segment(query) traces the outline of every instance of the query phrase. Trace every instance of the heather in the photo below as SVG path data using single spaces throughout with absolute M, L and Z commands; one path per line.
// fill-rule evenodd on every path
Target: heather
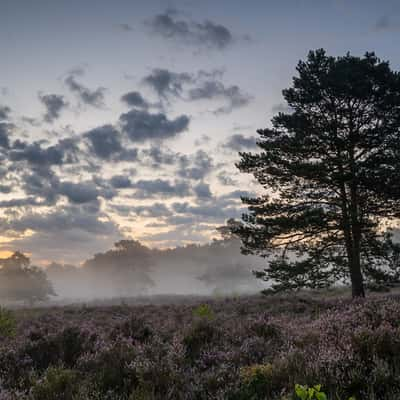
M 377 295 L 355 301 L 350 300 L 348 294 L 300 294 L 273 297 L 258 296 L 206 299 L 155 304 L 84 306 L 86 305 L 45 308 L 18 309 L 11 312 L 2 311 L 2 320 L 7 328 L 0 327 L 1 342 L 0 353 L 1 399 L 130 399 L 226 399 L 230 400 L 259 399 L 296 399 L 295 384 L 312 386 L 319 384 L 329 399 L 348 399 L 351 395 L 358 399 L 395 399 L 400 395 L 400 295 Z

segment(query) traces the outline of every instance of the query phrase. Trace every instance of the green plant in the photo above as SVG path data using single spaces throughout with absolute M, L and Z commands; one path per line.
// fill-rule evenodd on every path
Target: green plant
M 298 399 L 303 400 L 326 400 L 328 399 L 325 393 L 321 391 L 321 385 L 315 385 L 312 387 L 307 386 L 309 385 L 302 385 L 296 384 L 295 387 L 295 392 Z M 348 400 L 356 400 L 355 396 L 351 396 Z
M 15 336 L 16 332 L 16 321 L 14 316 L 12 312 L 3 308 L 0 307 L 0 337 L 11 337 Z
M 297 397 L 302 400 L 327 400 L 327 397 L 325 393 L 321 391 L 321 385 L 316 385 L 312 387 L 306 386 L 308 385 L 302 385 L 296 384 L 295 387 L 295 392 Z
M 49 367 L 42 379 L 38 380 L 32 389 L 32 395 L 34 400 L 72 400 L 77 392 L 78 386 L 76 383 L 76 372 L 59 367 Z
M 198 307 L 194 309 L 193 314 L 196 317 L 212 320 L 215 316 L 213 311 L 211 307 L 207 304 L 202 304 L 198 306 Z

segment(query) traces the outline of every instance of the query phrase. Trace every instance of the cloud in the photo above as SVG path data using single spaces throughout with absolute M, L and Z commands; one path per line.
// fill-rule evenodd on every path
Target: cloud
M 222 82 L 215 80 L 207 80 L 197 87 L 190 89 L 189 94 L 189 100 L 193 101 L 198 100 L 205 100 L 222 99 L 227 102 L 227 105 L 221 107 L 214 111 L 215 114 L 224 114 L 232 112 L 235 109 L 243 107 L 247 105 L 251 102 L 252 98 L 251 96 L 243 92 L 237 85 L 225 86 Z
M 220 171 L 217 176 L 218 180 L 222 185 L 227 186 L 234 186 L 238 185 L 238 181 L 237 181 L 231 177 L 232 174 L 227 172 L 228 171 Z
M 202 182 L 193 187 L 194 192 L 198 198 L 206 198 L 208 199 L 212 197 L 212 193 L 211 193 L 209 184 L 207 184 Z
M 19 232 L 23 232 L 27 230 L 51 232 L 53 233 L 66 230 L 77 229 L 94 234 L 108 234 L 114 232 L 114 224 L 109 221 L 107 222 L 98 218 L 99 211 L 98 207 L 72 206 L 64 206 L 45 214 L 32 212 L 27 214 L 20 218 L 14 219 L 10 221 L 1 221 L 1 225 L 6 229 L 10 229 Z
M 206 144 L 210 142 L 211 141 L 211 137 L 205 134 L 202 134 L 200 138 L 195 140 L 195 145 L 197 146 L 201 146 Z
M 177 174 L 182 177 L 193 180 L 198 180 L 202 179 L 210 173 L 214 167 L 212 158 L 203 150 L 198 150 L 195 154 L 190 156 L 184 155 L 180 156 L 178 163 L 178 169 Z
M 0 147 L 4 149 L 8 149 L 10 146 L 10 140 L 9 138 L 12 133 L 14 126 L 11 124 L 3 122 L 0 122 Z
M 9 208 L 16 207 L 33 206 L 37 207 L 42 206 L 47 204 L 45 203 L 40 201 L 33 196 L 27 196 L 29 197 L 21 198 L 17 198 L 9 200 L 6 200 L 0 201 L 0 208 Z
M 172 165 L 176 163 L 180 157 L 179 153 L 174 152 L 168 148 L 164 147 L 151 146 L 149 149 L 144 149 L 142 154 L 150 159 L 150 163 L 149 163 L 151 167 L 158 167 L 161 165 Z
M 61 182 L 59 188 L 59 194 L 66 196 L 70 202 L 78 204 L 86 203 L 91 202 L 97 200 L 97 197 L 101 194 L 96 186 L 91 182 L 83 182 L 75 183 L 67 181 L 65 182 Z
M 142 206 L 130 207 L 130 210 L 136 214 L 144 217 L 155 218 L 170 216 L 172 215 L 172 212 L 167 208 L 165 204 L 157 202 L 155 204 Z
M 95 128 L 87 132 L 83 135 L 88 141 L 89 148 L 92 154 L 102 160 L 113 161 L 136 161 L 138 157 L 138 150 L 135 148 L 128 148 L 122 144 L 123 136 L 112 124 L 107 124 Z
M 28 197 L 33 196 L 33 198 L 41 198 L 45 200 L 45 204 L 50 205 L 54 204 L 57 200 L 59 194 L 58 189 L 60 182 L 58 177 L 55 172 L 45 166 L 41 165 L 34 165 L 30 170 L 24 173 L 21 177 L 21 187 L 28 196 Z
M 121 137 L 120 132 L 115 129 L 112 125 L 108 124 L 93 129 L 87 132 L 83 135 L 88 139 L 91 149 L 96 156 L 102 159 L 110 159 L 114 154 L 122 151 Z
M 0 193 L 4 193 L 7 194 L 11 192 L 12 191 L 12 187 L 9 185 L 0 184 Z
M 113 188 L 118 189 L 122 189 L 131 188 L 132 186 L 132 182 L 130 178 L 124 175 L 115 175 L 110 179 L 110 183 Z
M 68 138 L 66 139 L 61 139 L 55 144 L 44 148 L 41 141 L 37 141 L 30 143 L 18 140 L 14 142 L 8 156 L 10 160 L 18 162 L 25 161 L 36 166 L 43 166 L 60 165 L 68 163 L 73 163 L 77 161 L 77 155 L 78 149 L 77 145 L 73 139 Z
M 190 195 L 190 187 L 187 182 L 175 180 L 172 184 L 169 180 L 159 179 L 152 180 L 139 180 L 132 184 L 132 187 L 136 189 L 134 198 L 148 198 L 156 196 L 171 197 L 175 197 L 186 196 Z
M 253 136 L 245 136 L 241 134 L 235 134 L 230 136 L 225 144 L 223 144 L 223 147 L 235 151 L 241 151 L 247 149 L 253 149 L 257 148 L 256 138 Z
M 142 95 L 137 91 L 133 91 L 125 94 L 121 97 L 121 101 L 122 101 L 128 105 L 128 106 L 135 107 L 142 109 L 147 109 L 150 107 L 150 103 L 144 99 Z
M 95 107 L 100 108 L 104 107 L 104 94 L 106 89 L 104 87 L 100 87 L 94 90 L 89 89 L 80 83 L 76 81 L 75 76 L 77 74 L 75 71 L 75 75 L 71 73 L 65 80 L 65 82 L 70 91 L 76 94 L 80 100 L 85 104 Z
M 40 142 L 35 142 L 30 144 L 23 142 L 14 143 L 13 148 L 9 154 L 9 158 L 13 161 L 26 161 L 31 164 L 40 165 L 60 165 L 63 163 L 63 159 L 64 155 L 61 149 L 56 146 L 50 146 L 46 148 L 43 148 Z
M 186 101 L 211 100 L 222 100 L 225 104 L 214 111 L 215 114 L 226 114 L 231 112 L 235 109 L 246 106 L 254 99 L 249 94 L 245 93 L 236 85 L 227 86 L 220 80 L 224 74 L 224 70 L 220 69 L 215 69 L 210 71 L 200 70 L 197 73 L 191 74 L 184 72 L 177 73 L 166 69 L 153 69 L 151 73 L 143 78 L 143 82 L 154 90 L 161 100 L 170 101 L 177 98 Z M 142 98 L 138 96 L 138 92 L 133 92 L 133 99 L 135 102 L 142 103 Z
M 290 106 L 285 103 L 279 103 L 272 106 L 271 110 L 274 114 L 277 113 L 292 113 L 293 111 L 293 110 Z
M 143 78 L 143 82 L 153 89 L 157 93 L 160 98 L 166 99 L 170 96 L 176 97 L 180 97 L 182 93 L 183 89 L 183 85 L 192 82 L 193 78 L 190 74 L 186 73 L 178 73 L 165 69 L 155 69 L 147 76 Z
M 44 117 L 45 121 L 51 123 L 55 120 L 59 118 L 62 110 L 68 107 L 68 102 L 64 100 L 64 96 L 60 95 L 52 94 L 48 94 L 44 95 L 39 93 L 39 98 L 42 103 L 46 108 L 46 113 Z
M 36 259 L 48 260 L 61 258 L 70 262 L 79 262 L 83 259 L 110 246 L 114 242 L 122 238 L 118 226 L 100 211 L 99 207 L 91 205 L 76 205 L 59 207 L 48 213 L 29 212 L 21 217 L 10 220 L 2 219 L 0 225 L 3 231 L 11 234 L 15 232 L 23 233 L 30 231 L 31 235 L 15 240 L 9 245 L 9 249 L 19 249 L 23 251 L 31 252 Z
M 188 129 L 190 120 L 188 116 L 182 115 L 174 119 L 168 119 L 166 115 L 162 113 L 153 114 L 146 111 L 134 109 L 121 115 L 120 118 L 122 129 L 133 142 L 143 142 L 149 140 L 160 140 L 172 138 L 176 136 L 180 133 Z
M 3 120 L 8 120 L 9 116 L 9 115 L 11 111 L 10 107 L 6 106 L 0 105 L 0 121 Z
M 228 28 L 221 24 L 208 20 L 200 22 L 182 19 L 178 19 L 176 11 L 168 10 L 163 13 L 157 15 L 149 21 L 147 23 L 152 33 L 168 40 L 172 40 L 178 43 L 199 47 L 218 50 L 222 50 L 227 48 L 233 44 L 235 40 L 233 34 Z

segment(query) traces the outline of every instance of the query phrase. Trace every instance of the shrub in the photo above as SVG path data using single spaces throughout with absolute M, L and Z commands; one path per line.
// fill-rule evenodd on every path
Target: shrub
M 38 380 L 32 388 L 32 396 L 34 400 L 73 400 L 75 395 L 78 391 L 78 386 L 76 382 L 77 378 L 76 372 L 59 367 L 49 367 L 45 373 L 42 379 Z
M 16 321 L 14 316 L 12 312 L 3 308 L 0 307 L 0 337 L 11 337 L 15 336 L 16 332 Z
M 296 384 L 295 389 L 296 396 L 301 400 L 327 400 L 327 397 L 325 393 L 321 391 L 321 385 L 316 385 L 312 387 L 308 387 L 307 385 L 302 385 Z
M 214 312 L 213 311 L 211 307 L 207 304 L 202 304 L 200 305 L 194 309 L 193 314 L 195 317 L 199 317 L 199 318 L 211 320 L 215 318 Z
M 218 333 L 216 328 L 207 320 L 200 320 L 193 324 L 183 339 L 183 342 L 186 349 L 186 354 L 188 358 L 192 361 L 199 356 L 200 352 L 204 346 L 212 343 L 217 337 Z
M 142 343 L 151 338 L 153 334 L 152 330 L 147 326 L 142 318 L 138 318 L 132 315 L 131 317 L 115 327 L 111 333 L 111 338 L 115 339 L 120 336 L 127 338 L 132 339 L 136 342 Z

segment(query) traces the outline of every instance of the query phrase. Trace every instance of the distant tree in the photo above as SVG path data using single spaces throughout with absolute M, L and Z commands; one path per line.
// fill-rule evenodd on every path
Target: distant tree
M 30 265 L 30 259 L 20 252 L 16 252 L 8 258 L 0 260 L 0 299 L 12 301 L 23 301 L 27 302 L 31 305 L 39 301 L 44 301 L 49 299 L 49 297 L 55 295 L 53 288 L 44 271 L 38 267 Z
M 299 61 L 297 68 L 298 76 L 294 77 L 292 86 L 282 92 L 291 111 L 273 116 L 271 128 L 258 130 L 260 153 L 240 153 L 241 159 L 237 166 L 242 172 L 251 173 L 266 190 L 265 196 L 243 199 L 249 210 L 240 223 L 231 224 L 232 232 L 241 238 L 244 252 L 269 257 L 271 261 L 264 271 L 258 273 L 258 277 L 275 282 L 273 290 L 295 289 L 302 287 L 325 287 L 340 279 L 350 279 L 353 297 L 364 296 L 365 280 L 372 280 L 377 273 L 383 280 L 390 279 L 386 274 L 388 263 L 387 253 L 392 244 L 390 235 L 385 234 L 385 224 L 400 217 L 400 75 L 389 68 L 389 63 L 378 59 L 374 53 L 367 53 L 361 58 L 348 54 L 342 57 L 328 57 L 323 49 L 310 52 L 306 61 Z
M 122 240 L 114 244 L 114 248 L 104 253 L 99 253 L 84 263 L 83 270 L 90 274 L 91 273 L 100 282 L 105 283 L 108 288 L 113 287 L 116 291 L 119 296 L 128 296 L 142 294 L 150 287 L 155 285 L 149 275 L 149 271 L 151 260 L 151 250 L 134 240 Z

